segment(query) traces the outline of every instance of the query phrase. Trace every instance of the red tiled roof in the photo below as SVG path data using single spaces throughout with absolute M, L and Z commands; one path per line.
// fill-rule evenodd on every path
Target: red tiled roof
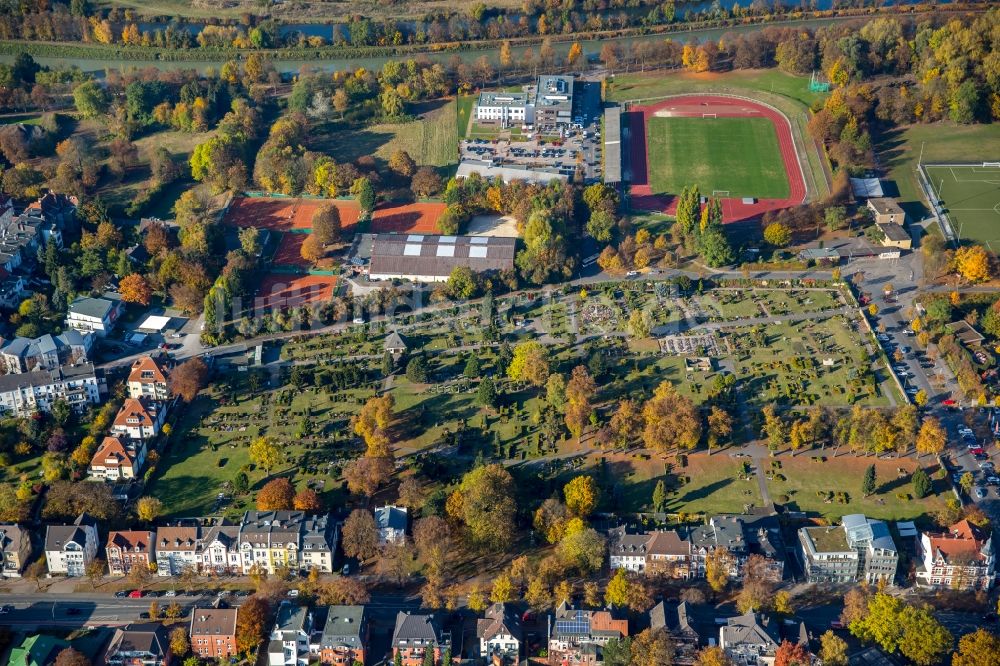
M 108 542 L 109 547 L 114 546 L 132 552 L 150 552 L 150 545 L 154 538 L 152 533 L 147 531 L 119 531 L 109 533 Z
M 151 356 L 143 356 L 135 361 L 132 365 L 128 380 L 129 383 L 135 382 L 140 383 L 158 383 L 167 382 L 166 377 L 162 369 L 156 361 Z
M 106 436 L 92 458 L 91 467 L 116 467 L 126 462 L 131 466 L 134 461 L 132 454 L 127 450 L 121 440 L 115 437 Z M 112 462 L 108 462 L 108 458 L 113 458 Z
M 963 520 L 949 527 L 949 533 L 929 537 L 930 546 L 936 556 L 939 552 L 946 560 L 969 559 L 982 560 L 984 557 L 981 551 L 986 539 L 978 529 L 967 520 Z
M 127 398 L 116 416 L 113 426 L 121 427 L 152 426 L 155 422 L 149 410 L 142 400 L 131 398 Z M 138 423 L 129 421 L 134 418 L 138 419 Z

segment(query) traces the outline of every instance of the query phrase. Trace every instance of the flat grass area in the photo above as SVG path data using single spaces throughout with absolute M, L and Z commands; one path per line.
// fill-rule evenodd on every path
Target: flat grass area
M 416 119 L 411 122 L 378 124 L 363 128 L 346 127 L 337 125 L 323 135 L 321 129 L 311 142 L 311 148 L 328 153 L 339 161 L 353 161 L 362 156 L 371 155 L 386 163 L 396 150 L 405 150 L 418 164 L 436 167 L 445 167 L 458 164 L 457 102 L 453 99 L 447 102 L 424 105 L 422 111 L 418 107 Z
M 914 459 L 878 460 L 874 458 L 849 456 L 831 457 L 833 451 L 829 450 L 825 458 L 822 452 L 797 456 L 782 455 L 773 460 L 780 462 L 780 468 L 767 468 L 767 461 L 763 461 L 769 477 L 767 484 L 772 500 L 794 510 L 799 510 L 834 521 L 849 513 L 862 513 L 871 518 L 890 520 L 906 520 L 919 518 L 939 510 L 950 493 L 944 480 L 934 478 L 937 465 L 925 466 L 925 470 L 932 476 L 934 492 L 926 498 L 918 499 L 914 496 L 910 479 L 918 464 Z M 865 469 L 875 463 L 878 488 L 876 493 L 867 497 L 863 496 L 862 487 Z M 837 501 L 837 493 L 846 493 L 847 504 Z
M 931 185 L 949 218 L 955 232 L 961 239 L 983 244 L 995 252 L 1000 250 L 1000 167 L 964 166 L 925 166 Z
M 997 159 L 995 146 L 1000 145 L 1000 124 L 955 125 L 949 122 L 915 125 L 895 129 L 878 137 L 876 146 L 880 161 L 888 171 L 888 177 L 896 186 L 895 194 L 911 221 L 923 220 L 930 213 L 918 184 L 916 167 L 919 159 L 925 164 L 993 161 Z
M 456 105 L 456 117 L 458 137 L 467 139 L 470 127 L 470 120 L 474 111 L 478 97 L 475 95 L 462 95 L 457 98 Z
M 674 463 L 666 484 L 671 490 L 668 496 L 667 512 L 708 513 L 743 513 L 745 505 L 763 506 L 757 479 L 751 474 L 748 480 L 740 479 L 741 462 L 724 454 L 718 453 L 712 455 L 699 453 L 688 455 L 686 467 Z
M 822 199 L 830 194 L 830 185 L 827 172 L 829 165 L 827 159 L 818 149 L 808 133 L 809 108 L 822 102 L 829 93 L 813 93 L 808 90 L 808 78 L 791 75 L 776 69 L 744 70 L 721 73 L 697 73 L 683 72 L 617 75 L 608 87 L 606 99 L 613 102 L 643 99 L 650 100 L 676 94 L 710 92 L 748 96 L 775 107 L 789 118 L 805 177 L 810 200 Z
M 770 120 L 762 118 L 721 118 L 653 117 L 648 120 L 647 134 L 650 175 L 650 184 L 654 193 L 678 194 L 685 185 L 696 184 L 704 195 L 725 191 L 728 197 L 753 197 L 771 199 L 787 198 L 789 186 L 779 151 L 776 131 Z

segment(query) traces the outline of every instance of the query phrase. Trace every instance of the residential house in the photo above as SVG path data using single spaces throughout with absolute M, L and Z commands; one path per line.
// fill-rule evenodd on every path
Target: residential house
M 662 629 L 670 635 L 675 647 L 674 663 L 680 665 L 693 664 L 698 651 L 703 645 L 703 636 L 712 636 L 717 628 L 712 607 L 692 604 L 685 601 L 677 602 L 661 601 L 649 611 L 650 628 L 654 630 Z
M 518 663 L 523 636 L 521 620 L 516 611 L 510 604 L 496 603 L 485 610 L 485 618 L 477 620 L 477 635 L 480 647 L 480 657 L 484 659 L 498 659 L 503 663 Z
M 21 217 L 26 218 L 40 222 L 40 244 L 47 244 L 50 239 L 56 242 L 57 247 L 63 247 L 63 233 L 75 233 L 79 231 L 79 225 L 76 214 L 79 202 L 77 197 L 50 191 L 26 207 Z
M 393 543 L 401 543 L 405 540 L 408 517 L 407 508 L 392 505 L 375 508 L 374 514 L 379 533 L 379 540 L 380 544 Z
M 117 629 L 104 654 L 103 662 L 108 666 L 169 666 L 172 659 L 169 636 L 166 627 L 160 623 L 143 623 L 141 624 L 131 624 Z
M 961 590 L 988 589 L 993 585 L 995 573 L 995 557 L 992 534 L 989 527 L 981 528 L 965 519 L 951 526 L 946 533 L 921 532 L 918 544 L 918 564 L 916 574 L 917 581 L 923 585 Z
M 11 649 L 8 661 L 8 666 L 49 666 L 55 663 L 56 658 L 61 651 L 70 647 L 70 642 L 43 634 L 34 634 L 25 638 L 19 646 Z
M 881 223 L 876 225 L 881 235 L 881 245 L 885 247 L 890 247 L 902 249 L 911 249 L 912 245 L 912 238 L 907 230 L 899 224 L 895 223 Z
M 45 370 L 56 370 L 63 365 L 74 365 L 88 362 L 88 356 L 93 344 L 94 336 L 71 329 L 59 335 L 55 336 L 48 334 L 35 338 L 16 337 L 10 340 L 0 342 L 0 372 L 7 374 L 19 374 L 27 372 Z
M 729 619 L 720 629 L 719 645 L 737 666 L 754 666 L 758 665 L 771 666 L 774 662 L 774 656 L 781 642 L 781 637 L 777 620 L 768 616 L 760 615 L 751 610 L 743 615 Z
M 157 528 L 155 538 L 155 552 L 157 572 L 162 576 L 178 575 L 188 570 L 197 571 L 199 567 L 199 549 L 203 546 L 200 537 L 200 526 L 166 526 Z
M 33 551 L 30 531 L 16 524 L 0 524 L 0 557 L 2 557 L 2 570 L 0 570 L 0 576 L 7 578 L 20 577 Z
M 203 659 L 227 659 L 237 654 L 236 632 L 237 618 L 237 608 L 193 608 L 192 612 L 189 633 L 192 651 L 199 657 Z
M 247 511 L 241 523 L 239 535 L 239 545 L 242 572 L 246 574 L 256 565 L 273 574 L 277 568 L 308 569 L 312 568 L 328 573 L 333 571 L 333 555 L 336 549 L 337 530 L 326 515 L 311 516 L 299 511 Z
M 112 433 L 128 437 L 135 440 L 148 440 L 158 436 L 166 419 L 166 403 L 157 402 L 147 398 L 136 399 L 130 397 L 125 400 L 123 405 L 117 414 L 111 428 Z
M 69 305 L 65 323 L 67 327 L 83 332 L 91 332 L 102 338 L 107 336 L 114 327 L 124 310 L 121 301 L 102 297 L 97 298 L 89 297 L 78 297 Z
M 311 652 L 318 654 L 321 663 L 339 666 L 352 666 L 356 661 L 365 664 L 368 650 L 369 628 L 365 607 L 360 605 L 335 605 L 328 608 L 326 619 L 317 645 L 312 646 Z
M 861 514 L 851 514 L 843 517 L 842 524 L 845 531 L 848 544 L 857 550 L 859 557 L 859 566 L 856 580 L 874 585 L 880 583 L 893 585 L 899 560 L 898 552 L 886 522 L 870 519 Z
M 691 545 L 676 531 L 658 531 L 643 533 L 630 533 L 623 527 L 610 530 L 610 565 L 612 569 L 624 569 L 640 573 L 661 574 L 675 578 L 688 579 L 691 575 Z
M 339 538 L 339 527 L 337 523 L 331 520 L 328 514 L 313 515 L 307 514 L 302 520 L 301 543 L 298 565 L 300 569 L 309 570 L 316 570 L 322 573 L 332 573 L 334 556 Z
M 398 653 L 402 666 L 423 666 L 426 652 L 433 651 L 435 663 L 442 662 L 445 651 L 450 651 L 451 643 L 450 634 L 443 631 L 434 614 L 414 613 L 399 611 L 397 616 L 392 638 L 392 659 L 396 659 Z
M 860 556 L 857 550 L 848 543 L 846 532 L 842 526 L 801 527 L 798 532 L 799 542 L 799 551 L 807 581 L 814 583 L 845 583 L 855 581 L 858 573 Z
M 59 400 L 64 400 L 77 414 L 86 411 L 90 406 L 100 404 L 102 393 L 106 392 L 104 377 L 96 371 L 92 364 L 81 364 L 73 366 L 63 366 L 51 371 L 35 371 L 18 374 L 0 375 L 0 414 L 22 417 L 30 416 L 36 412 L 51 412 L 52 404 Z
M 399 357 L 406 353 L 407 347 L 401 335 L 396 330 L 389 333 L 384 342 L 384 350 L 394 357 Z
M 166 369 L 161 360 L 148 356 L 143 356 L 133 362 L 127 382 L 128 393 L 131 398 L 138 399 L 144 398 L 156 401 L 164 401 L 169 400 L 170 396 Z
M 99 542 L 96 521 L 84 512 L 70 525 L 50 525 L 46 527 L 45 552 L 47 565 L 49 574 L 63 574 L 69 576 L 85 576 L 87 565 L 95 559 Z
M 692 555 L 692 577 L 703 578 L 708 554 L 719 548 L 725 549 L 730 557 L 730 579 L 738 581 L 742 579 L 744 565 L 751 555 L 759 555 L 763 564 L 763 573 L 770 582 L 780 583 L 783 578 L 785 554 L 780 524 L 776 514 L 770 512 L 739 515 L 722 514 L 711 517 L 708 523 L 692 531 L 690 536 Z
M 155 536 L 153 532 L 147 531 L 111 531 L 108 536 L 106 551 L 107 560 L 110 574 L 114 576 L 123 576 L 129 574 L 135 567 L 145 567 L 147 571 L 151 569 L 151 565 L 155 565 Z
M 146 457 L 146 448 L 144 440 L 128 440 L 127 445 L 120 437 L 106 436 L 93 456 L 87 473 L 94 480 L 118 481 L 138 478 Z
M 564 602 L 555 610 L 555 619 L 550 632 L 548 648 L 549 664 L 556 665 L 567 663 L 591 666 L 603 662 L 602 649 L 610 639 L 621 639 L 629 635 L 628 619 L 615 617 L 610 610 L 590 610 L 576 609 Z
M 208 572 L 220 574 L 242 573 L 241 556 L 239 545 L 240 526 L 227 525 L 215 525 L 209 528 L 202 539 L 198 561 L 202 572 Z
M 313 627 L 313 616 L 307 607 L 284 603 L 279 607 L 275 624 L 271 632 L 268 647 L 268 660 L 269 666 L 308 666 L 310 654 L 310 638 Z
M 10 272 L 0 267 L 0 308 L 4 308 L 9 310 L 13 310 L 17 308 L 23 300 L 31 296 L 33 292 L 28 288 L 28 284 L 24 276 L 20 274 Z

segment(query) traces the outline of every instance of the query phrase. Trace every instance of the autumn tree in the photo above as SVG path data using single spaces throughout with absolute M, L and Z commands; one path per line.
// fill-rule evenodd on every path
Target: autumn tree
M 323 504 L 321 498 L 315 490 L 307 488 L 296 493 L 293 499 L 293 509 L 300 511 L 304 511 L 310 513 L 320 513 L 323 509 Z
M 952 666 L 997 666 L 1000 662 L 1000 638 L 985 629 L 981 628 L 974 632 L 966 634 L 960 638 L 957 651 L 953 653 L 951 662 Z
M 847 666 L 849 662 L 848 659 L 848 644 L 831 630 L 827 630 L 820 638 L 821 647 L 818 655 L 825 666 Z M 974 666 L 970 664 L 965 666 Z
M 656 389 L 653 396 L 644 404 L 642 412 L 644 422 L 643 439 L 647 447 L 659 453 L 664 453 L 671 448 L 694 449 L 701 438 L 702 430 L 701 417 L 693 403 L 689 398 L 678 393 L 670 381 L 664 381 Z
M 340 576 L 335 578 L 320 585 L 317 591 L 317 602 L 326 605 L 361 605 L 370 602 L 370 595 L 361 578 Z
M 119 291 L 122 301 L 130 303 L 138 303 L 142 305 L 149 305 L 152 295 L 152 290 L 146 279 L 141 275 L 137 273 L 133 273 L 122 278 L 119 282 Z
M 507 375 L 512 381 L 525 382 L 537 387 L 543 386 L 549 378 L 549 357 L 547 349 L 540 343 L 536 341 L 526 341 L 515 346 L 512 360 L 507 369 Z
M 455 546 L 451 528 L 446 520 L 438 516 L 426 516 L 415 523 L 413 531 L 414 543 L 418 559 L 425 566 L 425 574 L 428 580 L 439 584 L 443 584 L 448 574 L 452 555 Z
M 345 555 L 364 561 L 373 557 L 378 553 L 379 535 L 378 528 L 373 515 L 370 511 L 362 509 L 354 509 L 345 521 L 342 530 L 342 545 Z
M 270 481 L 262 487 L 257 496 L 256 502 L 258 510 L 263 511 L 292 510 L 294 503 L 295 491 L 290 481 L 284 477 L 279 477 Z
M 199 392 L 206 386 L 208 377 L 208 367 L 200 357 L 194 357 L 177 366 L 169 374 L 168 383 L 172 395 L 181 397 L 184 402 L 188 403 L 192 402 Z
M 772 222 L 763 231 L 764 240 L 770 245 L 777 248 L 782 248 L 787 246 L 791 241 L 791 231 L 785 224 L 778 222 Z
M 180 626 L 172 630 L 169 636 L 171 654 L 178 658 L 182 657 L 190 651 L 191 645 L 186 627 Z
M 252 463 L 261 468 L 268 474 L 275 467 L 282 462 L 283 458 L 281 451 L 277 444 L 271 438 L 264 436 L 254 439 L 249 448 L 249 457 Z
M 510 575 L 506 573 L 501 573 L 494 579 L 491 590 L 490 597 L 490 601 L 494 603 L 506 603 L 514 600 L 514 587 Z
M 721 647 L 716 646 L 712 646 L 703 649 L 698 652 L 695 657 L 694 666 L 733 666 L 733 662 Z
M 236 647 L 239 652 L 248 654 L 260 645 L 266 636 L 269 628 L 269 621 L 270 611 L 268 603 L 260 597 L 254 595 L 245 600 L 240 607 L 237 615 L 236 632 Z
M 992 275 L 992 260 L 989 254 L 981 245 L 970 245 L 958 248 L 955 252 L 954 256 L 955 270 L 961 277 L 970 282 L 982 282 L 990 279 Z
M 799 643 L 792 643 L 787 640 L 783 640 L 776 651 L 775 655 L 774 666 L 812 666 L 812 659 L 807 647 Z
M 556 554 L 560 563 L 568 569 L 574 569 L 583 575 L 589 574 L 599 570 L 603 564 L 606 545 L 605 540 L 596 530 L 590 527 L 580 518 L 573 518 L 568 520 L 562 532 L 562 537 L 557 545 Z
M 713 591 L 719 593 L 725 589 L 730 577 L 730 569 L 732 565 L 732 558 L 729 552 L 724 548 L 716 548 L 709 552 L 705 559 L 705 572 L 706 580 Z
M 717 446 L 721 443 L 727 441 L 733 430 L 732 418 L 730 414 L 722 408 L 713 404 L 707 417 L 708 431 L 708 444 L 710 448 Z
M 567 428 L 575 437 L 580 438 L 593 410 L 592 400 L 597 390 L 595 382 L 587 370 L 585 366 L 579 365 L 573 369 L 565 390 L 566 406 L 564 417 Z
M 405 150 L 399 149 L 392 154 L 389 159 L 388 165 L 391 170 L 401 176 L 407 178 L 412 177 L 416 171 L 417 167 L 416 163 L 412 158 Z
M 318 242 L 324 246 L 330 245 L 337 242 L 341 239 L 342 229 L 342 223 L 339 208 L 334 205 L 328 205 L 322 207 L 315 212 L 312 219 L 312 231 L 311 236 L 316 237 Z
M 70 647 L 67 647 L 59 652 L 56 657 L 54 662 L 55 666 L 91 666 L 90 660 L 82 653 Z
M 449 516 L 463 523 L 467 530 L 470 542 L 477 547 L 487 547 L 493 550 L 499 550 L 508 546 L 513 539 L 515 531 L 514 519 L 517 509 L 513 496 L 514 482 L 509 472 L 502 465 L 493 464 L 476 467 L 464 476 L 458 488 L 449 498 L 446 507 Z
M 155 497 L 147 496 L 139 499 L 136 504 L 136 512 L 137 516 L 140 520 L 148 523 L 154 521 L 163 514 L 163 506 L 161 501 Z
M 374 397 L 367 401 L 360 412 L 352 421 L 354 432 L 363 438 L 367 446 L 366 457 L 387 457 L 391 455 L 387 431 L 394 417 L 394 398 L 391 393 L 387 393 L 382 396 Z
M 923 422 L 918 433 L 916 441 L 916 450 L 919 455 L 937 455 L 943 451 L 947 442 L 947 437 L 945 432 L 938 419 L 933 417 L 928 417 Z
M 638 634 L 632 639 L 630 648 L 631 666 L 669 666 L 674 663 L 676 648 L 673 640 L 664 628 L 647 628 Z
M 564 486 L 563 492 L 567 509 L 572 516 L 585 518 L 593 512 L 598 502 L 600 491 L 593 477 L 585 475 L 576 476 Z
M 391 457 L 371 457 L 365 456 L 352 461 L 344 467 L 343 476 L 351 493 L 368 497 L 374 495 L 378 488 L 388 482 L 392 475 L 394 462 Z
M 304 240 L 300 247 L 300 255 L 302 259 L 311 264 L 315 264 L 325 256 L 325 251 L 323 246 L 318 237 L 313 234 L 309 234 Z

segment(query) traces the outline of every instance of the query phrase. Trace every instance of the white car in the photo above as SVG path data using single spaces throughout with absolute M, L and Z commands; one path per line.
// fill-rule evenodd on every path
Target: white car
M 626 273 L 626 277 L 634 277 L 639 275 L 638 271 L 629 271 Z
M 364 324 L 365 322 L 364 318 L 362 317 L 356 317 L 352 320 L 354 324 Z

